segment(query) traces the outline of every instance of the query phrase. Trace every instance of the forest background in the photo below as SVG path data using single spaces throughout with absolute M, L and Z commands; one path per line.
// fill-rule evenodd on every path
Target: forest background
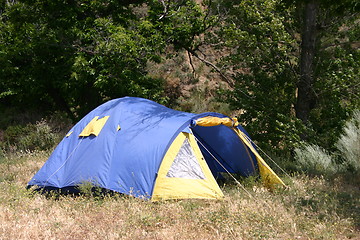
M 30 119 L 33 123 L 56 112 L 74 122 L 106 100 L 127 96 L 144 97 L 176 109 L 188 111 L 216 111 L 238 116 L 240 121 L 260 144 L 272 149 L 290 151 L 301 141 L 314 143 L 331 150 L 339 137 L 345 122 L 359 106 L 359 58 L 359 4 L 353 0 L 339 1 L 314 0 L 310 1 L 270 0 L 250 1 L 38 1 L 13 1 L 1 0 L 0 5 L 0 80 L 0 108 L 3 113 L 0 123 L 2 131 L 19 120 L 15 116 L 34 113 Z
M 37 151 L 51 150 L 71 126 L 98 105 L 111 99 L 127 96 L 144 97 L 178 110 L 193 112 L 215 111 L 238 118 L 258 145 L 289 173 L 305 173 L 307 177 L 319 176 L 338 181 L 349 184 L 345 199 L 350 202 L 346 212 L 351 209 L 358 213 L 356 196 L 359 196 L 360 170 L 360 73 L 360 4 L 355 0 L 258 0 L 254 1 L 206 0 L 201 1 L 179 0 L 122 1 L 32 0 L 0 0 L 0 161 L 3 171 L 0 183 L 12 183 L 16 177 L 8 172 L 11 161 L 23 164 L 24 153 L 33 154 Z M 359 218 L 354 217 L 350 229 L 355 232 L 359 226 Z M 313 203 L 305 198 L 306 207 Z M 27 172 L 29 178 L 34 169 Z

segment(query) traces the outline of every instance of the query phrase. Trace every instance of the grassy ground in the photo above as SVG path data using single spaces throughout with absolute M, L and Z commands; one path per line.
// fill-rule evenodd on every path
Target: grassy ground
M 346 184 L 340 178 L 330 182 L 322 178 L 312 178 L 302 175 L 297 175 L 291 179 L 286 179 L 290 187 L 287 189 L 270 192 L 262 188 L 260 184 L 251 182 L 243 182 L 254 197 L 250 197 L 242 190 L 234 185 L 226 185 L 222 187 L 226 197 L 223 201 L 205 200 L 183 200 L 152 203 L 129 197 L 115 196 L 96 197 L 87 195 L 83 195 L 79 197 L 63 196 L 46 197 L 42 195 L 25 190 L 26 183 L 47 159 L 47 153 L 27 153 L 0 159 L 0 239 L 158 239 L 303 239 L 360 239 L 360 187 Z

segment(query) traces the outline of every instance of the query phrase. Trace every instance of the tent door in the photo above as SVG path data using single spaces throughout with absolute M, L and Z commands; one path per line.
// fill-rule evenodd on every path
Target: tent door
M 215 199 L 222 198 L 223 194 L 215 180 L 199 148 L 193 135 L 189 133 L 180 132 L 167 151 L 159 169 L 152 196 L 153 201 L 165 199 L 199 198 L 206 198 Z

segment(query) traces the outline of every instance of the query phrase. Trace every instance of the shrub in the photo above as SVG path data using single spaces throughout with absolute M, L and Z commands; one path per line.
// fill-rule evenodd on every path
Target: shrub
M 309 173 L 326 175 L 330 176 L 330 174 L 342 172 L 346 174 L 351 173 L 360 174 L 360 110 L 355 111 L 353 116 L 345 125 L 343 129 L 343 134 L 339 138 L 335 146 L 337 150 L 331 154 L 320 147 L 316 145 L 305 145 L 301 148 L 295 148 L 295 158 L 299 167 Z
M 336 146 L 340 154 L 340 156 L 343 160 L 343 164 L 346 169 L 357 172 L 360 172 L 360 109 L 354 112 L 353 118 L 346 123 L 342 134 L 336 144 Z
M 295 149 L 295 158 L 297 162 L 301 169 L 311 174 L 321 174 L 329 176 L 337 171 L 338 167 L 331 157 L 328 152 L 316 145 L 304 145 L 303 147 Z

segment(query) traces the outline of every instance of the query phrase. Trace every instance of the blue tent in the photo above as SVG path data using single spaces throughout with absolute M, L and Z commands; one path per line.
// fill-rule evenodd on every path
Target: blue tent
M 246 176 L 260 173 L 264 181 L 270 184 L 283 183 L 261 158 L 252 145 L 247 134 L 243 128 L 239 126 L 236 119 L 232 119 L 222 114 L 211 112 L 199 114 L 189 113 L 173 110 L 152 101 L 146 99 L 131 97 L 125 97 L 104 103 L 89 113 L 73 127 L 56 148 L 44 165 L 29 182 L 29 186 L 36 186 L 44 188 L 65 188 L 74 187 L 87 182 L 103 188 L 126 194 L 153 200 L 188 198 L 222 198 L 223 195 L 215 179 L 222 172 L 236 173 Z

